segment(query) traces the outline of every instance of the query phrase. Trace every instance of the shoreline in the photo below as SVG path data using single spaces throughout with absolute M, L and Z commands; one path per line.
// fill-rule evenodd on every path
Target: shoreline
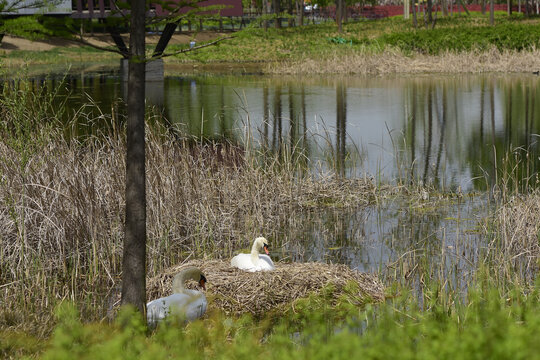
M 388 49 L 377 52 L 362 49 L 346 52 L 339 51 L 317 58 L 307 56 L 297 59 L 258 61 L 212 61 L 204 62 L 171 57 L 164 58 L 167 73 L 194 73 L 254 75 L 332 75 L 336 74 L 373 76 L 394 74 L 398 75 L 433 74 L 526 73 L 534 73 L 540 71 L 540 50 L 535 48 L 525 51 L 505 50 L 501 51 L 493 48 L 485 51 L 447 52 L 437 55 L 429 55 L 417 53 L 407 54 L 398 49 Z M 0 47 L 0 63 L 4 69 L 49 67 L 49 69 L 70 67 L 77 68 L 81 66 L 99 67 L 105 64 L 112 64 L 121 58 L 116 53 L 102 51 L 90 52 L 88 47 L 63 39 L 52 39 L 33 41 L 6 35 Z M 188 44 L 195 34 L 182 33 L 173 37 L 170 44 Z M 92 38 L 92 42 L 99 46 L 112 46 L 107 35 L 101 34 Z M 200 41 L 209 41 L 224 34 L 216 32 L 204 32 L 195 36 Z M 157 42 L 157 35 L 150 35 L 147 40 L 149 45 Z M 9 56 L 17 50 L 19 56 Z
M 540 70 L 540 50 L 536 49 L 529 51 L 500 51 L 493 48 L 487 51 L 476 51 L 455 53 L 448 51 L 440 55 L 430 55 L 416 54 L 409 56 L 398 50 L 385 50 L 377 54 L 360 52 L 346 55 L 335 55 L 326 59 L 305 59 L 277 64 L 269 64 L 264 71 L 268 74 L 318 74 L 369 75 L 404 74 L 469 74 L 492 73 L 533 73 Z

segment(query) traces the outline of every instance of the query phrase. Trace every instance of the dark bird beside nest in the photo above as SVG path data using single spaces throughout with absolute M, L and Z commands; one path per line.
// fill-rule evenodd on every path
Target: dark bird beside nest
M 538 71 L 533 71 L 533 74 L 538 75 L 540 74 L 540 70 L 536 70 Z

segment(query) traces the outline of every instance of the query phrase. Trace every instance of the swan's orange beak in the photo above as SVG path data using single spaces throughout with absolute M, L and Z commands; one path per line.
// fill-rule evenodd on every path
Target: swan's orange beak
M 202 274 L 199 282 L 199 286 L 203 289 L 206 290 L 205 285 L 206 281 L 207 281 L 205 277 Z
M 268 245 L 265 244 L 263 247 L 266 254 L 269 255 Z

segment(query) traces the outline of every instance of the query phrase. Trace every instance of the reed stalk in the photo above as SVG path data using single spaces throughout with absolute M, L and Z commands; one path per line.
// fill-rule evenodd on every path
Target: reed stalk
M 125 139 L 122 119 L 97 111 L 97 118 L 88 117 L 83 109 L 74 113 L 67 124 L 58 109 L 51 111 L 52 99 L 21 88 L 5 87 L 0 106 L 3 120 L 0 127 L 0 249 L 0 300 L 7 305 L 0 312 L 0 328 L 31 330 L 40 334 L 48 332 L 54 306 L 60 301 L 71 300 L 79 304 L 82 317 L 88 320 L 100 320 L 107 316 L 109 294 L 117 288 L 120 280 L 124 216 Z M 149 111 L 147 130 L 147 204 L 148 242 L 147 275 L 152 276 L 171 266 L 196 258 L 228 258 L 236 251 L 249 246 L 254 237 L 265 234 L 276 249 L 293 239 L 306 225 L 293 220 L 300 212 L 320 207 L 359 207 L 374 202 L 375 186 L 367 179 L 348 180 L 328 174 L 315 175 L 301 170 L 306 160 L 294 155 L 295 148 L 284 148 L 279 155 L 264 151 L 255 145 L 196 141 L 160 124 L 153 111 Z M 94 122 L 111 124 L 100 131 L 92 130 Z M 87 127 L 83 136 L 76 130 Z

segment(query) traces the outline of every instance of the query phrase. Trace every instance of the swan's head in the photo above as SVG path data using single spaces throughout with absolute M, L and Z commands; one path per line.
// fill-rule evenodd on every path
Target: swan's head
M 175 275 L 172 286 L 173 293 L 181 293 L 184 289 L 184 283 L 188 280 L 192 280 L 196 281 L 201 288 L 205 289 L 205 285 L 207 281 L 206 277 L 199 268 L 191 266 L 184 269 L 180 272 Z
M 259 248 L 263 248 L 266 254 L 269 254 L 269 248 L 268 241 L 266 238 L 262 237 L 259 237 L 255 239 L 255 243 Z
M 200 287 L 205 290 L 206 290 L 205 285 L 205 284 L 207 281 L 203 273 L 201 271 L 199 282 L 198 282 Z

